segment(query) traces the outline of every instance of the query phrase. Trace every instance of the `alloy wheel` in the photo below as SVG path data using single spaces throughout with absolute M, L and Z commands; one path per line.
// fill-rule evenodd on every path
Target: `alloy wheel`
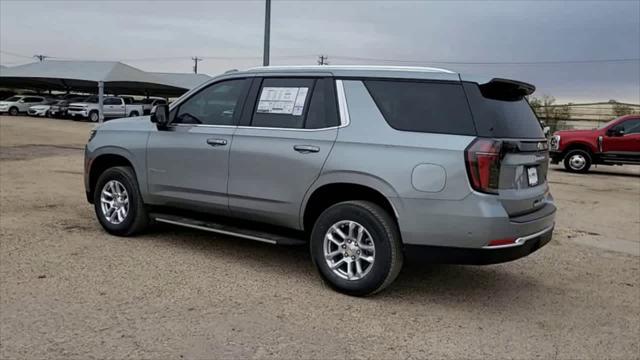
M 102 214 L 108 222 L 116 225 L 122 223 L 127 217 L 129 210 L 129 197 L 126 189 L 123 184 L 116 180 L 110 180 L 105 185 L 102 190 L 100 197 Z
M 346 280 L 359 280 L 365 277 L 371 270 L 374 264 L 375 256 L 375 246 L 372 237 L 367 229 L 359 223 L 348 220 L 344 220 L 336 223 L 331 226 L 324 236 L 323 249 L 326 263 L 334 274 Z

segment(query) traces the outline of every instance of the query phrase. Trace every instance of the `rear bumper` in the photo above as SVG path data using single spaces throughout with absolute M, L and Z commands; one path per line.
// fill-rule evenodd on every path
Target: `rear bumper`
M 553 227 L 555 223 L 556 208 L 552 196 L 547 192 L 536 211 L 518 216 L 509 216 L 499 199 L 491 195 L 473 193 L 464 199 L 455 201 L 427 199 L 405 199 L 391 198 L 398 213 L 398 222 L 403 242 L 407 245 L 438 246 L 436 247 L 482 249 L 494 240 L 523 238 Z
M 545 245 L 552 239 L 553 226 L 540 232 L 522 238 L 521 244 L 501 247 L 485 248 L 477 249 L 435 246 L 405 245 L 405 255 L 410 261 L 423 262 L 442 264 L 457 264 L 484 265 L 501 263 L 515 260 L 529 255 L 538 250 Z

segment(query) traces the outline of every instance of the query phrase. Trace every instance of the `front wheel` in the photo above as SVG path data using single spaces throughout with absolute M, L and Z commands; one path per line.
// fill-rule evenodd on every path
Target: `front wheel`
M 133 169 L 129 167 L 113 167 L 104 171 L 100 176 L 95 187 L 93 197 L 95 212 L 98 219 L 103 228 L 111 234 L 121 236 L 130 236 L 142 231 L 147 227 L 149 220 L 147 212 L 138 188 L 137 181 Z
M 19 112 L 18 108 L 14 107 L 13 107 L 9 109 L 9 114 L 12 116 L 16 116 L 20 113 Z
M 331 206 L 320 215 L 313 228 L 310 245 L 313 262 L 325 282 L 337 291 L 354 296 L 366 296 L 381 291 L 393 282 L 400 272 L 403 262 L 403 257 L 399 232 L 395 222 L 389 213 L 376 204 L 366 201 L 347 201 Z
M 564 162 L 565 169 L 571 172 L 582 173 L 586 173 L 589 169 L 592 163 L 592 159 L 590 153 L 584 150 L 578 149 L 568 151 L 565 157 Z
M 89 115 L 89 120 L 92 122 L 98 122 L 99 120 L 99 113 L 96 111 L 91 111 Z

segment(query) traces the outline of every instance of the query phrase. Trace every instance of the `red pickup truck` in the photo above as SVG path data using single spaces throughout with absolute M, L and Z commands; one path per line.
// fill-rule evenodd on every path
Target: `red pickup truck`
M 586 173 L 592 164 L 616 165 L 629 164 L 640 165 L 640 115 L 626 115 L 613 120 L 596 129 L 590 130 L 566 130 L 555 132 L 550 141 L 550 155 L 552 164 L 557 164 L 564 159 L 564 166 L 568 171 Z

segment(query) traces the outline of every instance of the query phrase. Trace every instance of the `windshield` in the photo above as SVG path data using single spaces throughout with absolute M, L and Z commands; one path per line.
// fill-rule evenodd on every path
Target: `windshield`
M 152 104 L 155 99 L 145 99 L 140 103 L 145 104 Z
M 10 97 L 4 100 L 4 101 L 11 102 L 15 102 L 21 99 L 21 97 L 17 96 L 13 96 L 11 97 Z

